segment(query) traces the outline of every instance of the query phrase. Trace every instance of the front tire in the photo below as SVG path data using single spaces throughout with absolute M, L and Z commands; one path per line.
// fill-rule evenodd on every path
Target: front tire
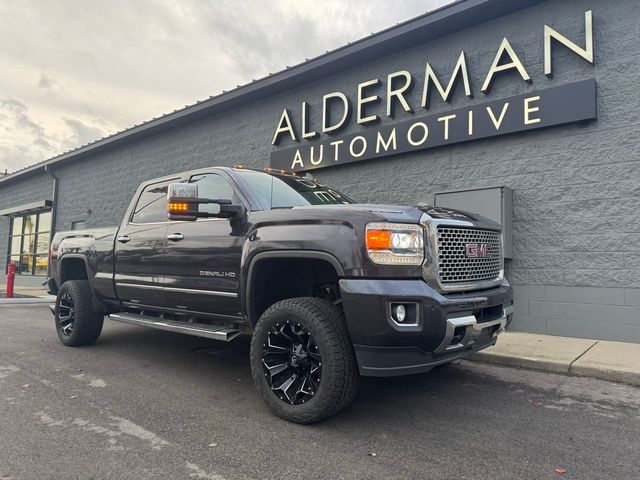
M 316 422 L 333 415 L 347 406 L 354 398 L 358 389 L 359 375 L 355 357 L 341 309 L 326 300 L 310 297 L 286 299 L 273 305 L 262 314 L 254 330 L 250 350 L 252 375 L 257 388 L 264 401 L 275 414 L 291 422 L 307 424 Z
M 88 280 L 71 280 L 64 283 L 59 290 L 56 300 L 55 317 L 55 326 L 60 341 L 66 346 L 76 346 L 92 344 L 97 340 L 101 333 L 103 325 L 104 315 L 94 309 L 92 292 Z

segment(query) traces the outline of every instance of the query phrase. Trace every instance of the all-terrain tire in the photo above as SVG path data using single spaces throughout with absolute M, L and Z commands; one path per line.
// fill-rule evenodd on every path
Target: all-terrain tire
M 69 280 L 62 285 L 57 295 L 54 321 L 58 337 L 63 344 L 69 346 L 76 346 L 92 344 L 97 340 L 101 333 L 103 325 L 104 316 L 101 312 L 95 311 L 92 292 L 88 280 Z
M 326 300 L 312 297 L 302 297 L 283 300 L 274 304 L 264 312 L 257 323 L 252 336 L 250 352 L 252 375 L 257 388 L 264 401 L 275 414 L 291 422 L 306 424 L 317 422 L 337 413 L 351 403 L 358 390 L 359 382 L 359 374 L 355 356 L 341 309 Z M 268 340 L 269 332 L 288 321 L 308 331 L 312 337 L 320 355 L 322 368 L 320 381 L 312 398 L 301 404 L 291 404 L 273 391 L 263 365 L 263 356 Z

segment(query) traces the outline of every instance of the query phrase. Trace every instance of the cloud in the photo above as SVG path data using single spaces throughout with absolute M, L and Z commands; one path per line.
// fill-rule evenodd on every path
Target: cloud
M 272 0 L 244 0 L 205 2 L 198 0 L 111 0 L 107 2 L 83 2 L 79 0 L 59 0 L 52 2 L 26 0 L 21 2 L 0 2 L 0 18 L 7 19 L 0 30 L 0 108 L 0 170 L 20 168 L 49 158 L 64 151 L 221 92 L 303 61 L 446 3 L 451 0 L 406 0 L 402 2 L 383 0 Z
M 31 117 L 28 107 L 19 100 L 11 98 L 2 98 L 0 102 L 0 171 L 7 169 L 13 170 L 33 163 L 40 160 L 51 152 L 52 146 L 49 138 L 46 133 L 45 128 Z
M 288 10 L 284 3 L 271 2 L 267 3 L 256 0 L 232 3 L 223 13 L 213 4 L 209 4 L 209 9 L 203 11 L 205 20 L 211 29 L 217 33 L 218 40 L 224 47 L 224 51 L 232 61 L 231 65 L 233 69 L 246 79 L 250 77 L 263 76 L 268 73 L 284 68 L 285 64 L 298 63 L 303 60 L 302 55 L 314 56 L 321 53 L 322 33 L 321 28 L 302 11 Z M 300 44 L 305 45 L 304 52 Z M 259 10 L 263 15 L 256 15 Z
M 98 139 L 104 136 L 104 133 L 102 129 L 94 125 L 88 125 L 77 119 L 63 117 L 64 123 L 68 126 L 71 131 L 70 142 L 70 147 L 73 148 L 74 146 L 83 145 Z
M 55 86 L 57 82 L 52 78 L 48 76 L 43 72 L 42 72 L 40 76 L 40 78 L 37 84 L 38 87 L 45 90 L 49 90 L 51 89 Z
M 46 148 L 51 147 L 44 128 L 33 120 L 30 116 L 27 106 L 18 100 L 10 98 L 0 99 L 0 107 L 4 119 L 3 126 L 5 131 L 9 132 L 13 132 L 18 135 L 23 134 L 28 134 L 32 139 L 34 145 Z
M 449 2 L 445 0 L 406 0 L 402 3 L 385 0 L 324 0 L 320 3 L 302 2 L 295 0 L 284 0 L 268 2 L 261 0 L 245 0 L 230 3 L 221 8 L 219 3 L 202 3 L 199 16 L 205 27 L 216 33 L 215 38 L 224 47 L 224 51 L 232 61 L 231 67 L 245 78 L 265 75 L 303 61 L 351 42 Z
M 60 123 L 53 123 L 46 126 L 34 117 L 29 107 L 21 101 L 13 98 L 1 98 L 0 103 L 0 173 L 7 169 L 13 171 L 41 161 L 61 152 L 86 144 L 105 135 L 103 128 L 106 123 L 100 119 L 90 122 L 70 117 L 61 117 Z

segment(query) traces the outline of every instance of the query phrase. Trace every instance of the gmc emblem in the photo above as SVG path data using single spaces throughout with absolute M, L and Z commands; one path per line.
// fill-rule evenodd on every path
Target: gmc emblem
M 466 257 L 470 258 L 474 258 L 487 257 L 489 254 L 489 245 L 481 243 L 467 243 L 466 246 Z

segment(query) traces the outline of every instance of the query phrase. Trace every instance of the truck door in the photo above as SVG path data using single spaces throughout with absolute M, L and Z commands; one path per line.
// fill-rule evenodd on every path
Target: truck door
M 147 185 L 141 192 L 133 210 L 129 212 L 118 233 L 115 244 L 115 273 L 114 278 L 117 296 L 124 302 L 155 307 L 162 307 L 164 301 L 163 290 L 163 278 L 162 271 L 165 252 L 166 234 L 168 223 L 166 205 L 167 185 L 176 179 Z
M 229 219 L 217 218 L 204 218 L 193 222 L 170 222 L 168 229 L 164 270 L 165 274 L 165 305 L 169 308 L 177 310 L 210 313 L 225 318 L 236 318 L 241 316 L 239 294 L 240 267 L 243 236 Z M 190 182 L 197 182 L 199 197 L 229 199 L 236 203 L 243 203 L 226 177 L 216 173 L 191 176 Z M 204 204 L 199 207 L 202 210 L 212 206 Z

